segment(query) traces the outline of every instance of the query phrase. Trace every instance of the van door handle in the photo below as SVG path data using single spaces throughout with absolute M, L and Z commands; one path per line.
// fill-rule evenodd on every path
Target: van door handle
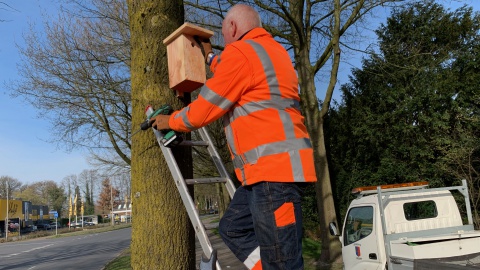
M 377 255 L 374 253 L 370 253 L 369 255 L 369 259 L 376 260 L 377 260 Z

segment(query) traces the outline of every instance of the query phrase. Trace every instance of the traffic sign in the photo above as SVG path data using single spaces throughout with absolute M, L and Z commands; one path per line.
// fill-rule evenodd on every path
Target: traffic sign
M 58 212 L 54 210 L 50 211 L 49 210 L 49 214 L 54 216 L 54 218 L 58 218 Z

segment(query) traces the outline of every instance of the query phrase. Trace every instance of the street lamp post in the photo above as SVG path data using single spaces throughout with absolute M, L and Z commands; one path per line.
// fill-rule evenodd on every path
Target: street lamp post
M 111 199 L 111 217 L 112 227 L 115 223 L 114 222 L 113 205 L 113 190 L 112 183 L 110 183 Z
M 8 242 L 8 229 L 9 211 L 9 185 L 7 180 L 6 182 L 6 194 L 7 200 L 6 198 L 7 203 L 6 208 L 6 212 L 5 229 L 5 241 Z

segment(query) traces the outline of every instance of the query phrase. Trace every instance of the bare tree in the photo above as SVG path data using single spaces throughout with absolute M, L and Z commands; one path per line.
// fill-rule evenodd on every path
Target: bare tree
M 95 204 L 94 199 L 98 194 L 101 184 L 101 177 L 97 170 L 83 170 L 78 177 L 80 185 L 81 190 L 85 199 L 84 200 L 84 210 L 86 213 L 93 214 L 94 210 L 94 206 Z
M 0 2 L 0 12 L 1 10 L 10 12 L 13 11 L 17 11 L 18 13 L 18 10 L 17 10 L 5 2 L 1 1 Z M 9 20 L 4 19 L 0 19 L 0 22 L 5 22 Z
M 329 262 L 341 259 L 340 246 L 339 241 L 328 234 L 328 223 L 337 221 L 337 216 L 333 199 L 323 129 L 324 119 L 328 112 L 337 80 L 341 56 L 341 46 L 343 50 L 349 49 L 347 30 L 357 25 L 359 21 L 366 18 L 375 7 L 404 0 L 366 0 L 302 1 L 290 0 L 286 1 L 258 0 L 236 1 L 232 0 L 208 1 L 185 1 L 189 9 L 195 11 L 190 19 L 195 22 L 220 33 L 220 23 L 229 7 L 237 3 L 245 3 L 257 8 L 263 19 L 263 27 L 271 33 L 291 52 L 299 78 L 302 111 L 305 116 L 307 127 L 312 140 L 317 176 L 319 180 L 316 186 L 317 200 L 319 215 L 322 246 L 321 261 Z M 316 81 L 322 80 L 321 75 L 329 79 L 325 81 L 328 85 L 322 102 L 318 102 Z M 209 18 L 210 22 L 205 22 L 205 17 Z M 221 48 L 218 44 L 215 48 Z
M 112 185 L 119 191 L 119 195 L 120 200 L 130 201 L 131 197 L 131 177 L 130 172 L 125 172 L 127 173 L 117 173 L 109 175 L 107 178 L 111 179 Z
M 63 188 L 66 192 L 67 193 L 67 197 L 70 197 L 74 192 L 76 186 L 77 186 L 79 181 L 77 175 L 72 174 L 67 176 L 62 179 L 62 186 Z
M 32 29 L 25 37 L 26 45 L 19 48 L 24 58 L 19 67 L 20 79 L 8 85 L 14 96 L 22 96 L 40 111 L 42 117 L 50 119 L 52 126 L 52 142 L 63 145 L 69 150 L 76 148 L 88 148 L 98 165 L 105 165 L 109 168 L 124 167 L 130 165 L 130 132 L 131 114 L 129 68 L 130 61 L 127 11 L 125 1 L 93 0 L 87 4 L 83 1 L 71 1 L 74 5 L 71 10 L 63 10 L 56 20 L 49 18 L 45 19 L 45 37 Z
M 101 174 L 100 174 L 98 170 L 84 170 L 78 175 L 77 180 L 78 178 L 78 184 L 81 188 L 82 193 L 85 195 L 86 191 L 86 187 L 88 184 L 89 188 L 89 192 L 88 197 L 89 195 L 92 199 L 98 195 L 102 180 L 103 179 Z
M 21 191 L 22 183 L 18 180 L 9 176 L 1 176 L 0 179 L 0 197 L 3 198 L 7 198 L 7 194 L 8 194 L 10 199 L 12 199 L 17 195 L 13 195 L 20 191 Z

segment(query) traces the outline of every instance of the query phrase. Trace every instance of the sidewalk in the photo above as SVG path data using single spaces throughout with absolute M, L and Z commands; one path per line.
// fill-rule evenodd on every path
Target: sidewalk
M 210 215 L 208 216 L 202 216 L 201 219 L 204 224 L 208 234 L 211 245 L 212 243 L 213 248 L 217 250 L 217 255 L 219 263 L 223 270 L 228 269 L 238 270 L 242 270 L 247 269 L 232 253 L 226 245 L 218 234 L 215 234 L 213 230 L 218 227 L 218 215 Z M 197 239 L 196 244 L 196 262 L 200 262 L 201 257 L 203 253 L 202 249 Z

